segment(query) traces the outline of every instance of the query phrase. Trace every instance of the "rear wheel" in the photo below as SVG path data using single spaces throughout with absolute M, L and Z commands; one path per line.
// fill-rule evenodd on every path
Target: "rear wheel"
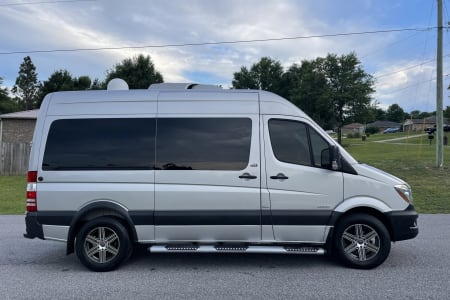
M 116 269 L 122 263 L 128 258 L 131 250 L 131 245 L 128 233 L 126 229 L 118 220 L 107 217 L 100 217 L 89 222 L 83 225 L 76 237 L 76 253 L 81 262 L 88 268 L 94 271 L 102 272 Z
M 336 231 L 334 237 L 334 247 L 336 251 L 337 258 L 346 265 L 354 268 L 367 269 L 376 267 L 385 261 L 390 252 L 391 244 L 389 233 L 383 223 L 373 216 L 365 214 L 355 214 L 344 217 L 336 227 Z

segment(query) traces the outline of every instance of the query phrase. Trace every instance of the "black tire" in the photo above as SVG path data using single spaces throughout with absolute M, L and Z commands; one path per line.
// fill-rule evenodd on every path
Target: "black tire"
M 116 219 L 108 217 L 99 217 L 84 224 L 81 228 L 76 237 L 75 249 L 77 256 L 83 265 L 93 271 L 100 272 L 104 272 L 113 270 L 120 266 L 130 255 L 132 249 L 128 233 L 125 227 Z
M 389 232 L 381 221 L 372 215 L 364 214 L 354 214 L 346 216 L 337 224 L 333 240 L 333 244 L 336 256 L 340 262 L 349 267 L 361 269 L 369 269 L 377 267 L 384 262 L 390 253 L 391 243 Z

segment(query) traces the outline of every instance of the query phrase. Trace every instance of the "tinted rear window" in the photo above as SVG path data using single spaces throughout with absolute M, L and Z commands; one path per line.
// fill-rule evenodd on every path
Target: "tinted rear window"
M 251 138 L 251 119 L 247 118 L 159 118 L 158 121 L 156 168 L 166 170 L 240 170 L 245 169 L 248 164 L 250 152 Z
M 49 132 L 42 166 L 43 170 L 141 170 L 154 169 L 155 125 L 155 119 L 147 118 L 126 119 L 116 118 L 109 118 L 105 119 L 71 119 L 57 120 L 52 123 Z

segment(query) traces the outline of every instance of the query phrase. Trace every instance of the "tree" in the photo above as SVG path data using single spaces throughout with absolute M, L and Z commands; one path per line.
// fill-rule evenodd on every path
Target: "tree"
M 81 76 L 78 78 L 72 76 L 69 71 L 63 69 L 53 72 L 47 80 L 43 82 L 40 88 L 38 96 L 38 104 L 40 105 L 46 95 L 50 93 L 61 91 L 65 91 L 86 90 L 91 87 L 91 79 L 87 76 Z
M 26 56 L 24 60 L 20 66 L 19 73 L 12 91 L 16 96 L 16 100 L 18 104 L 20 109 L 30 110 L 36 107 L 37 94 L 39 89 L 39 84 L 37 78 L 36 68 L 33 63 L 30 57 Z
M 389 106 L 386 113 L 386 119 L 389 121 L 400 123 L 401 123 L 404 121 L 405 117 L 405 113 L 403 109 L 397 104 L 393 104 Z
M 233 76 L 232 87 L 235 89 L 257 89 L 259 88 L 257 84 L 256 80 L 253 75 L 255 75 L 246 68 L 248 67 L 242 66 L 239 72 L 234 73 Z
M 413 119 L 419 119 L 420 117 L 421 112 L 418 110 L 414 110 L 410 112 L 410 117 Z
M 363 70 L 359 61 L 354 52 L 347 55 L 338 56 L 330 53 L 326 58 L 319 58 L 309 61 L 305 60 L 299 65 L 294 64 L 284 73 L 280 62 L 264 57 L 249 69 L 243 66 L 239 72 L 234 73 L 233 87 L 243 89 L 247 88 L 267 90 L 284 96 L 307 113 L 324 128 L 342 127 L 345 123 L 356 122 L 365 122 L 373 117 L 370 109 L 371 95 L 374 91 L 373 87 L 374 83 L 373 77 Z M 339 134 L 339 143 L 342 136 Z
M 74 88 L 77 90 L 86 90 L 91 89 L 92 81 L 89 76 L 81 76 L 77 78 L 72 79 L 74 80 Z
M 353 52 L 347 55 L 338 56 L 335 54 L 328 54 L 326 58 L 317 58 L 315 62 L 319 65 L 319 69 L 325 77 L 327 81 L 327 88 L 325 92 L 328 99 L 329 103 L 332 108 L 335 121 L 338 128 L 338 142 L 341 143 L 342 134 L 340 129 L 345 123 L 356 122 L 364 122 L 366 118 L 370 107 L 371 95 L 374 91 L 374 81 L 372 76 L 364 71 L 359 60 Z
M 97 78 L 95 78 L 92 83 L 90 89 L 93 90 L 101 90 L 106 88 L 106 84 L 103 82 L 102 82 Z
M 281 95 L 288 99 L 315 120 L 318 124 L 324 128 L 333 129 L 333 113 L 326 97 L 327 83 L 325 76 L 320 72 L 318 70 L 317 62 L 304 60 L 301 65 L 293 64 L 283 75 Z
M 259 62 L 251 66 L 250 70 L 243 66 L 239 72 L 234 73 L 232 84 L 233 88 L 240 89 L 256 89 L 270 91 L 279 94 L 281 93 L 281 82 L 283 74 L 283 68 L 280 62 L 272 59 L 268 57 L 262 57 Z
M 383 121 L 386 120 L 386 111 L 380 108 L 376 108 L 374 112 L 375 120 Z
M 16 111 L 17 110 L 17 106 L 11 98 L 9 97 L 7 88 L 5 88 L 1 87 L 1 85 L 3 82 L 3 78 L 0 77 L 0 109 L 0 114 L 3 114 Z
M 147 89 L 151 84 L 156 83 L 163 83 L 163 77 L 160 72 L 156 70 L 150 56 L 145 56 L 141 54 L 132 58 L 125 59 L 120 63 L 115 65 L 112 69 L 108 71 L 106 76 L 105 83 L 106 84 L 111 80 L 115 78 L 120 78 L 126 81 L 130 89 Z

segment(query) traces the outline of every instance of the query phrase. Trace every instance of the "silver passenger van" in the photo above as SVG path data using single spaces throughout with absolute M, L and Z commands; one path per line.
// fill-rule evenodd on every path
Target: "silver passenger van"
M 67 255 L 74 252 L 86 267 L 95 271 L 108 271 L 116 268 L 128 258 L 135 244 L 147 244 L 150 252 L 187 252 L 321 254 L 331 253 L 347 266 L 358 268 L 372 268 L 381 264 L 390 252 L 391 242 L 414 238 L 418 233 L 417 214 L 413 206 L 410 186 L 400 179 L 355 160 L 309 117 L 288 101 L 272 93 L 258 90 L 226 90 L 191 84 L 157 84 L 146 90 L 114 90 L 53 93 L 47 96 L 41 106 L 34 134 L 28 174 L 26 226 L 25 237 L 61 241 L 67 243 Z

